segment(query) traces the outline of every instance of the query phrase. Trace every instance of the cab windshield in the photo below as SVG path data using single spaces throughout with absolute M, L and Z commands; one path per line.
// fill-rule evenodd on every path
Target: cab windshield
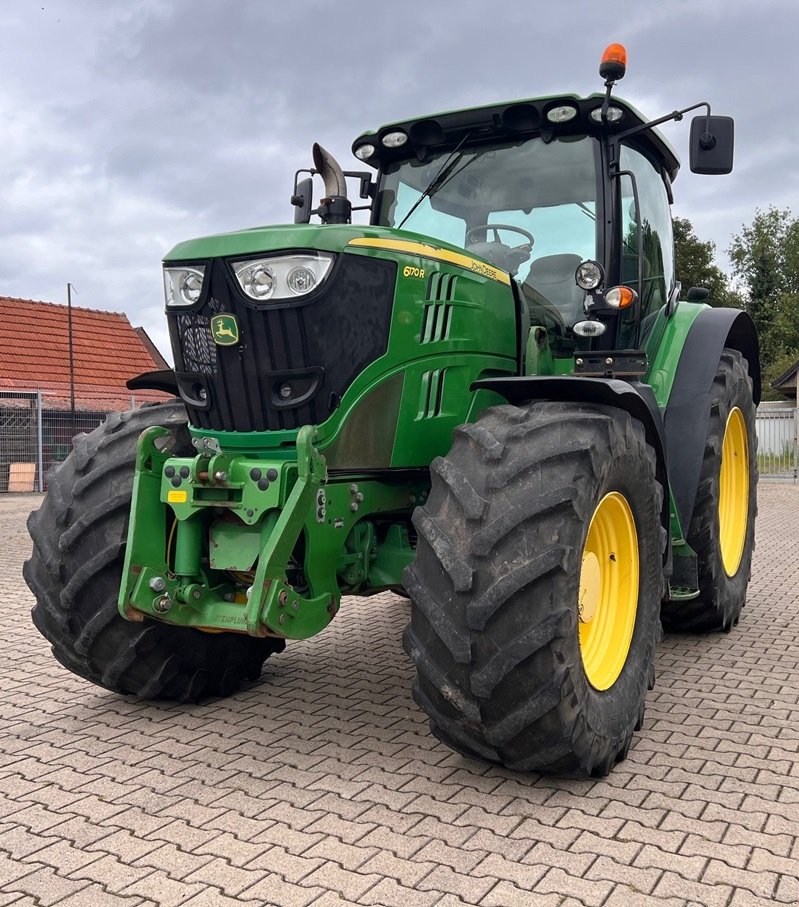
M 597 185 L 595 161 L 596 143 L 592 138 L 579 136 L 544 142 L 540 137 L 512 143 L 444 152 L 421 161 L 414 159 L 392 164 L 382 173 L 376 224 L 407 230 L 459 246 L 510 272 L 520 285 L 534 320 L 558 331 L 583 318 L 584 293 L 575 285 L 575 270 L 582 260 L 598 258 L 596 212 Z

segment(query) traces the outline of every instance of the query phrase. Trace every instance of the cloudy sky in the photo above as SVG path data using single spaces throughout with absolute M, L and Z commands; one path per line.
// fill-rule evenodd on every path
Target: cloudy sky
M 351 140 L 363 131 L 394 119 L 495 101 L 565 92 L 588 94 L 601 90 L 597 61 L 606 43 L 623 41 L 629 54 L 628 73 L 618 93 L 652 117 L 703 100 L 736 120 L 736 169 L 730 177 L 698 177 L 683 169 L 675 187 L 675 214 L 689 217 L 701 238 L 716 241 L 721 264 L 731 236 L 762 206 L 790 207 L 799 214 L 799 65 L 799 3 L 795 0 L 548 0 L 402 0 L 398 3 L 328 0 L 3 0 L 0 30 L 0 295 L 64 302 L 67 281 L 77 289 L 76 305 L 126 312 L 132 323 L 144 325 L 164 353 L 169 346 L 163 325 L 160 259 L 176 242 L 194 236 L 293 219 L 289 199 L 294 169 L 310 165 L 310 145 L 318 139 L 347 167 L 361 166 L 350 154 Z M 664 127 L 664 133 L 687 161 L 687 122 Z

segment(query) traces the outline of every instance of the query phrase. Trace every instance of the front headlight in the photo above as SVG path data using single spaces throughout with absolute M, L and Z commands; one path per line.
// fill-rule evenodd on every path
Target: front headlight
M 250 298 L 259 302 L 287 299 L 305 295 L 316 289 L 327 277 L 334 259 L 333 254 L 319 252 L 315 253 L 293 254 L 232 262 L 231 266 L 242 290 Z
M 196 265 L 189 267 L 164 267 L 164 282 L 166 302 L 167 307 L 193 306 L 199 299 L 202 291 L 205 269 L 205 265 Z

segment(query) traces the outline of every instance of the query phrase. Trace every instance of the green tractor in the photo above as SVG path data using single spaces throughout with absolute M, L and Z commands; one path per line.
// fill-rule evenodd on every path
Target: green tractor
M 175 402 L 111 416 L 93 433 L 79 436 L 29 525 L 35 545 L 24 575 L 36 597 L 32 620 L 68 670 L 117 693 L 191 701 L 228 694 L 291 641 L 316 635 L 335 619 L 343 597 L 394 590 L 412 601 L 404 645 L 417 670 L 413 693 L 437 737 L 461 753 L 517 769 L 600 777 L 625 756 L 642 719 L 662 625 L 687 631 L 728 630 L 738 621 L 749 581 L 756 507 L 755 405 L 760 388 L 757 336 L 745 312 L 708 307 L 698 287 L 683 294 L 675 279 L 670 204 L 679 161 L 655 126 L 701 107 L 691 127 L 691 170 L 718 175 L 732 168 L 733 123 L 701 103 L 650 122 L 611 92 L 625 68 L 623 47 L 611 45 L 600 66 L 605 92 L 523 100 L 392 123 L 355 139 L 353 155 L 375 171 L 346 172 L 318 145 L 313 167 L 294 178 L 295 224 L 258 228 L 182 242 L 165 259 L 166 310 L 176 368 L 133 378 L 128 386 L 169 391 Z M 346 180 L 356 179 L 370 223 L 352 225 Z M 313 177 L 319 174 L 326 193 L 314 210 Z

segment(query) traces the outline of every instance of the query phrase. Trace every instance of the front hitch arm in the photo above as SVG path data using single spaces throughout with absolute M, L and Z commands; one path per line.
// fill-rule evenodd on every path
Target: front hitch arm
M 295 547 L 310 508 L 314 506 L 317 491 L 327 480 L 326 461 L 315 447 L 316 431 L 315 426 L 304 426 L 299 430 L 296 440 L 298 478 L 260 555 L 253 585 L 249 590 L 245 616 L 247 631 L 250 635 L 259 636 L 274 634 L 291 638 L 306 638 L 324 628 L 338 607 L 337 593 L 327 593 L 311 598 L 305 598 L 280 579 Z

